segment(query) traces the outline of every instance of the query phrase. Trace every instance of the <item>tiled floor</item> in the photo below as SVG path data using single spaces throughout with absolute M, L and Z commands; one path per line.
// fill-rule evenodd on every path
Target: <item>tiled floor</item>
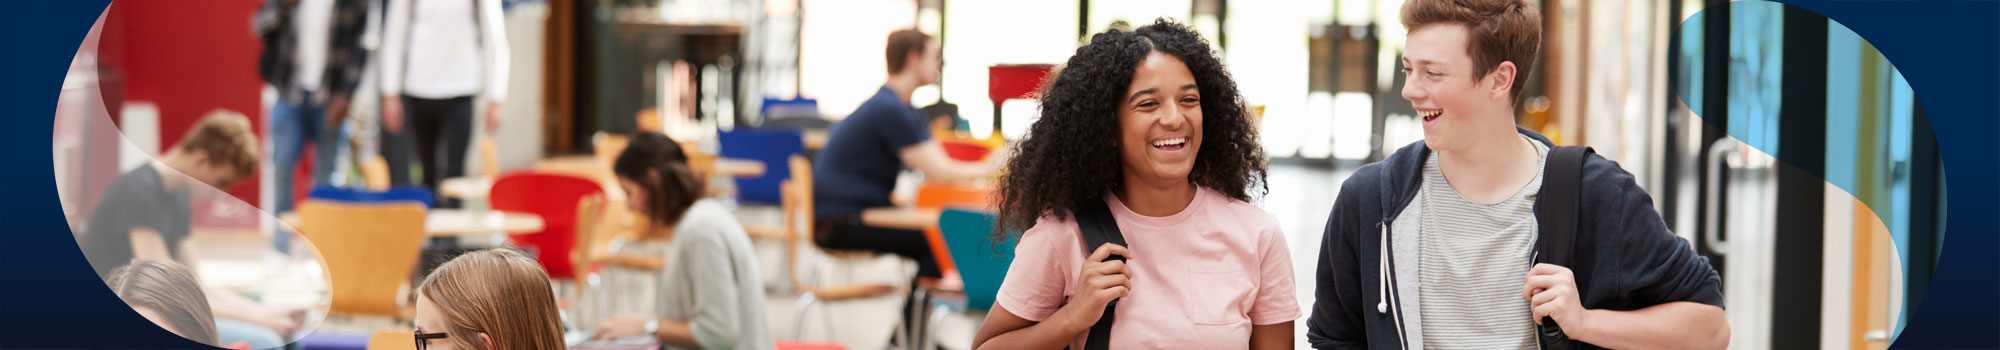
M 1301 310 L 1309 309 L 1312 301 L 1314 260 L 1326 217 L 1340 184 L 1351 174 L 1351 170 L 1336 170 L 1325 167 L 1290 164 L 1278 164 L 1271 167 L 1268 180 L 1270 191 L 1255 203 L 1278 218 L 1288 239 Z M 885 349 L 899 318 L 902 298 L 894 296 L 862 300 L 814 305 L 802 321 L 796 315 L 796 293 L 775 292 L 767 295 L 766 311 L 773 335 L 780 338 L 838 342 L 852 349 Z M 196 236 L 204 247 L 202 273 L 209 276 L 241 276 L 254 279 L 264 263 L 260 235 L 239 234 Z M 900 286 L 914 270 L 913 264 L 890 256 L 859 260 L 829 260 L 820 267 L 823 281 L 877 282 Z M 938 343 L 948 349 L 967 349 L 983 314 L 949 315 L 936 331 Z M 787 278 L 781 272 L 783 246 L 775 242 L 761 242 L 757 244 L 768 282 L 777 282 Z M 1306 348 L 1302 318 L 1294 325 L 1300 348 Z M 777 216 L 753 213 L 745 214 L 744 221 L 771 220 Z M 230 280 L 231 284 L 258 283 L 254 280 Z M 801 321 L 805 322 L 802 335 L 797 331 Z

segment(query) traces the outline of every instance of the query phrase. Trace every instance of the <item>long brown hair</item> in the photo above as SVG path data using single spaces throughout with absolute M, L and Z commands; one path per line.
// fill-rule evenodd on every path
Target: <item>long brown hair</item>
M 533 259 L 517 251 L 502 249 L 492 249 L 466 253 L 440 266 L 427 277 L 419 289 L 421 294 L 437 305 L 442 315 L 445 331 L 453 341 L 470 349 L 521 350 L 564 349 L 565 345 L 555 299 L 546 271 Z M 491 338 L 492 344 L 485 344 L 482 333 Z
M 633 136 L 614 162 L 613 169 L 615 175 L 635 183 L 643 193 L 643 206 L 646 216 L 658 224 L 670 227 L 678 222 L 686 212 L 705 192 L 703 181 L 692 169 L 688 162 L 688 158 L 678 143 L 663 134 L 653 133 L 641 133 Z
M 217 346 L 217 333 L 212 311 L 204 293 L 196 283 L 193 274 L 180 264 L 168 261 L 137 259 L 127 265 L 113 270 L 106 281 L 108 287 L 129 306 L 151 308 L 162 317 L 160 326 L 169 327 L 178 335 L 203 344 Z

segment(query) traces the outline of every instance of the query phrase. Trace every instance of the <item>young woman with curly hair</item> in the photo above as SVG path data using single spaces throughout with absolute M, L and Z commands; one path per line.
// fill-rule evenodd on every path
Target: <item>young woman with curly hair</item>
M 1092 36 L 1042 88 L 1040 117 L 1017 147 L 1001 181 L 997 240 L 1015 239 L 1010 232 L 1021 232 L 1014 262 L 974 343 L 981 348 L 1082 348 L 1088 328 L 1101 318 L 1108 301 L 1120 300 L 1110 338 L 1110 348 L 1291 348 L 1293 341 L 1292 321 L 1299 316 L 1286 242 L 1275 218 L 1249 203 L 1252 190 L 1264 191 L 1265 160 L 1233 81 L 1206 41 L 1183 24 L 1161 20 L 1130 32 L 1114 30 Z M 1072 210 L 1089 201 L 1103 201 L 1129 246 L 1084 247 Z M 1127 257 L 1128 261 L 1106 260 L 1110 254 Z

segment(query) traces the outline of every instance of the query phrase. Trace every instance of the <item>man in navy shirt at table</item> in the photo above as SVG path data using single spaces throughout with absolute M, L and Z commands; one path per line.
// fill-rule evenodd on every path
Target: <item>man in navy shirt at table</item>
M 863 250 L 896 254 L 918 261 L 918 277 L 942 277 L 922 231 L 868 226 L 861 221 L 861 214 L 865 209 L 895 206 L 889 199 L 900 171 L 906 166 L 922 172 L 928 181 L 948 181 L 980 177 L 996 172 L 1005 156 L 990 157 L 984 162 L 967 162 L 951 159 L 932 136 L 927 118 L 910 103 L 912 92 L 918 87 L 935 83 L 939 75 L 939 50 L 929 36 L 915 29 L 902 29 L 890 34 L 887 45 L 888 80 L 878 92 L 831 129 L 829 137 L 814 166 L 815 241 L 819 246 L 832 249 Z

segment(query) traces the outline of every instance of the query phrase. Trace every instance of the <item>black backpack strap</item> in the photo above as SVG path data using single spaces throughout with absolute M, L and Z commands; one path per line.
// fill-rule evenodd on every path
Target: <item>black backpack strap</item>
M 1082 201 L 1071 207 L 1072 216 L 1078 223 L 1084 245 L 1083 253 L 1087 257 L 1103 244 L 1108 243 L 1128 246 L 1106 204 L 1100 199 Z M 1088 331 L 1085 350 L 1109 349 L 1108 343 L 1117 305 L 1117 299 L 1107 304 L 1102 316 Z M 1124 256 L 1112 255 L 1107 260 L 1125 261 Z
M 1579 220 L 1579 207 L 1583 163 L 1594 151 L 1588 146 L 1566 146 L 1551 148 L 1544 170 L 1535 213 L 1539 237 L 1537 241 L 1537 262 L 1565 266 L 1572 263 L 1576 227 Z
M 1587 146 L 1564 146 L 1551 148 L 1544 169 L 1535 212 L 1539 237 L 1536 242 L 1536 262 L 1568 267 L 1573 263 L 1573 257 L 1581 196 L 1583 164 L 1594 150 Z M 1558 325 L 1546 316 L 1538 328 L 1538 340 L 1545 350 L 1572 349 L 1571 343 Z

